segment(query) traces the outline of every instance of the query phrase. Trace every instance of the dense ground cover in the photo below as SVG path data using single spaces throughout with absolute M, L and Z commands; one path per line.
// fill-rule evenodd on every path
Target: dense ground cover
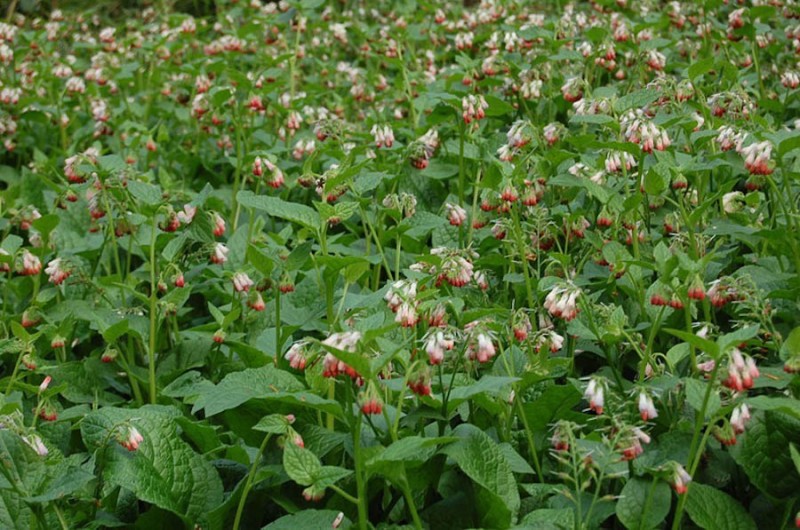
M 219 2 L 216 18 L 148 9 L 107 21 L 97 12 L 53 11 L 46 20 L 18 14 L 0 28 L 1 241 L 0 522 L 1 528 L 481 528 L 774 529 L 793 526 L 800 506 L 800 372 L 798 195 L 800 11 L 793 2 L 600 2 L 542 6 L 501 0 L 468 7 L 432 2 L 254 2 Z

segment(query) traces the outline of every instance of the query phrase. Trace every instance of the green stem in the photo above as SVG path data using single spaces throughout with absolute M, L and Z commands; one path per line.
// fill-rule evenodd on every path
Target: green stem
M 330 485 L 329 488 L 349 502 L 358 505 L 359 503 L 358 498 L 354 497 L 335 485 Z
M 530 427 L 521 402 L 521 397 L 517 396 L 514 401 L 518 410 L 518 414 L 524 428 L 532 459 L 534 464 L 534 468 L 541 482 L 545 481 L 538 455 L 538 453 L 532 431 Z
M 283 342 L 281 336 L 282 332 L 281 315 L 281 291 L 279 285 L 275 291 L 275 327 L 276 329 L 275 334 L 276 338 L 275 359 L 275 364 L 277 367 L 282 351 L 282 346 Z
M 256 455 L 255 456 L 248 474 L 247 479 L 238 504 L 232 530 L 238 530 L 240 525 L 244 507 L 248 496 L 253 484 L 260 459 L 272 435 L 271 434 L 267 434 L 261 444 Z
M 359 526 L 359 530 L 367 530 L 368 524 L 368 513 L 366 501 L 366 485 L 363 474 L 363 467 L 361 441 L 361 414 L 357 411 L 353 433 L 355 469 L 357 488 L 357 499 Z
M 693 476 L 699 462 L 702 451 L 711 429 L 707 428 L 702 438 L 702 442 L 698 445 L 698 441 L 705 422 L 706 411 L 714 386 L 720 366 L 720 359 L 715 359 L 715 365 L 708 381 L 701 408 L 696 414 L 695 425 L 689 453 L 689 474 Z M 686 493 L 680 496 L 672 526 L 672 530 L 678 530 L 680 527 L 686 500 L 690 492 L 690 488 Z
M 416 530 L 422 530 L 423 526 L 417 511 L 413 497 L 408 484 L 407 478 L 404 475 L 400 482 L 400 484 L 405 500 L 415 526 Z
M 155 353 L 156 345 L 157 321 L 157 294 L 156 271 L 156 263 L 155 252 L 157 233 L 157 229 L 156 216 L 153 216 L 152 223 L 151 241 L 149 254 L 150 264 L 150 327 L 148 355 L 149 383 L 149 395 L 151 403 L 156 403 L 157 396 L 156 387 Z

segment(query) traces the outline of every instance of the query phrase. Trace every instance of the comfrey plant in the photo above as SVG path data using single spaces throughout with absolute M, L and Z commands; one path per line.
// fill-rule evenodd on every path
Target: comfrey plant
M 798 130 L 800 26 L 796 2 L 517 2 L 348 2 L 239 0 L 138 8 L 90 9 L 78 3 L 9 2 L 0 29 L 0 483 L 0 527 L 31 529 L 163 526 L 188 529 L 335 528 L 784 528 L 800 524 L 800 384 Z

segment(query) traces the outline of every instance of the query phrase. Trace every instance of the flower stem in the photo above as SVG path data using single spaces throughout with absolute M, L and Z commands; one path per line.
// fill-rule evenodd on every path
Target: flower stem
M 252 487 L 256 472 L 262 455 L 272 435 L 267 433 L 255 456 L 247 477 L 247 479 L 238 504 L 232 530 L 238 530 L 240 525 L 243 511 L 247 498 Z
M 156 267 L 155 250 L 157 234 L 157 228 L 156 217 L 153 216 L 152 223 L 151 242 L 149 251 L 150 265 L 150 306 L 149 311 L 150 315 L 149 342 L 148 354 L 149 384 L 149 395 L 151 403 L 156 403 L 157 396 L 156 387 L 155 353 L 156 345 L 157 321 L 157 298 Z

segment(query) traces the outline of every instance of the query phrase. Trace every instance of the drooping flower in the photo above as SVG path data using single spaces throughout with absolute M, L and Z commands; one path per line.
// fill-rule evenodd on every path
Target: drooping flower
M 640 390 L 638 398 L 638 407 L 642 420 L 646 422 L 655 418 L 658 416 L 653 400 L 647 392 L 643 390 Z
M 232 280 L 236 292 L 248 292 L 254 284 L 253 280 L 245 273 L 238 272 L 233 275 Z
M 454 345 L 454 340 L 442 331 L 436 331 L 429 334 L 425 342 L 425 350 L 428 355 L 430 363 L 433 365 L 441 364 L 445 356 L 445 352 L 453 349 Z
M 228 260 L 227 256 L 229 252 L 229 248 L 221 243 L 216 243 L 212 254 L 210 259 L 212 263 L 219 264 L 223 264 Z
M 589 381 L 584 393 L 584 398 L 588 400 L 590 409 L 600 416 L 603 413 L 605 401 L 605 382 L 601 379 L 593 376 Z
M 682 465 L 676 463 L 673 468 L 672 483 L 672 487 L 678 495 L 686 493 L 689 484 L 692 480 L 692 478 Z
M 569 321 L 573 320 L 578 315 L 577 299 L 580 294 L 580 289 L 570 284 L 565 285 L 557 285 L 550 291 L 545 299 L 544 306 L 549 312 L 553 316 Z
M 132 426 L 128 426 L 123 428 L 118 435 L 118 441 L 122 447 L 132 452 L 138 449 L 139 445 L 144 441 L 144 438 L 136 428 Z
M 447 211 L 447 216 L 451 225 L 454 226 L 461 226 L 467 217 L 467 213 L 465 209 L 458 205 L 455 205 L 451 203 L 446 203 L 445 207 Z
M 24 249 L 22 254 L 20 275 L 36 275 L 41 272 L 42 266 L 40 259 L 35 255 L 31 253 L 26 249 Z
M 50 261 L 45 269 L 45 273 L 49 275 L 49 281 L 55 285 L 59 285 L 71 275 L 71 271 L 59 257 Z

